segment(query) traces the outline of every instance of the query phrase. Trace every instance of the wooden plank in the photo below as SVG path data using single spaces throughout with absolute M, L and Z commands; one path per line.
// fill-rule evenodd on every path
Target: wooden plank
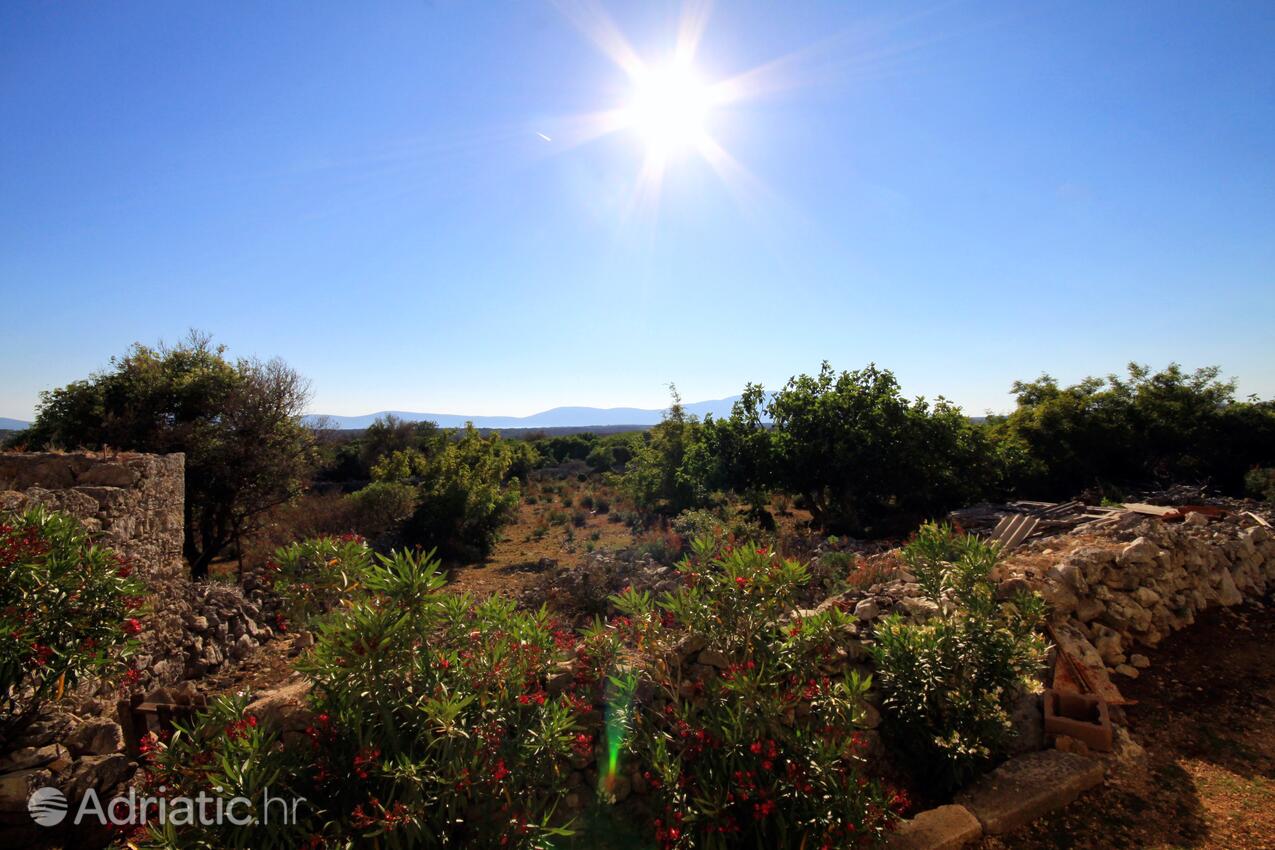
M 1009 551 L 1020 545 L 1027 536 L 1034 531 L 1039 523 L 1039 519 L 1035 517 L 1021 516 L 1020 521 L 1003 545 L 1003 551 Z
M 1166 516 L 1178 513 L 1177 507 L 1168 506 L 1154 505 L 1142 503 L 1125 503 L 1122 507 L 1126 510 L 1141 514 L 1153 516 Z

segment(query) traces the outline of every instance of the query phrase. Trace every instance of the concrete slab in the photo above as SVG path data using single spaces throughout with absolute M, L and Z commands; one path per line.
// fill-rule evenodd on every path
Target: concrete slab
M 959 850 L 979 840 L 983 833 L 981 824 L 968 809 L 959 805 L 946 805 L 922 812 L 912 819 L 904 822 L 889 836 L 888 850 Z
M 1054 750 L 1048 750 L 1015 757 L 957 795 L 955 801 L 971 810 L 988 834 L 1004 834 L 1027 824 L 1047 813 L 1071 803 L 1085 791 L 1102 783 L 1104 775 L 1103 765 L 1099 762 L 1076 754 Z

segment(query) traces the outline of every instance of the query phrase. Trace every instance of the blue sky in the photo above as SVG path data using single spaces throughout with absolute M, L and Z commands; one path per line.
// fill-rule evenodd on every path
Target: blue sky
M 704 125 L 748 177 L 722 175 L 693 149 L 671 155 L 656 200 L 633 201 L 649 142 L 629 128 L 571 147 L 577 117 L 629 103 L 634 83 L 591 38 L 587 5 L 528 2 L 135 3 L 116 1 L 0 4 L 0 415 L 29 419 L 39 391 L 85 376 L 136 341 L 176 340 L 191 326 L 211 332 L 235 354 L 283 357 L 314 382 L 314 411 L 355 415 L 385 408 L 515 416 L 562 404 L 661 406 L 670 380 L 691 400 L 731 395 L 750 379 L 774 385 L 827 359 L 840 369 L 875 362 L 895 370 L 908 394 L 945 394 L 975 413 L 1008 408 L 1010 382 L 1048 371 L 1065 380 L 1121 368 L 1125 362 L 1219 364 L 1248 393 L 1275 396 L 1275 6 L 1267 2 L 717 3 L 703 29 L 693 65 L 708 84 L 750 71 L 751 96 L 711 109 Z M 683 6 L 648 2 L 598 6 L 651 68 L 669 61 Z

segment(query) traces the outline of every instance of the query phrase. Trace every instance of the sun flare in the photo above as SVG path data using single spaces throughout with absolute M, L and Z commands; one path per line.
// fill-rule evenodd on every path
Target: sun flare
M 711 106 L 710 92 L 692 68 L 686 65 L 673 65 L 665 68 L 646 70 L 635 76 L 632 99 L 625 109 L 626 123 L 640 133 L 650 148 L 663 152 L 690 147 L 698 147 L 705 137 L 707 131 L 706 124 Z

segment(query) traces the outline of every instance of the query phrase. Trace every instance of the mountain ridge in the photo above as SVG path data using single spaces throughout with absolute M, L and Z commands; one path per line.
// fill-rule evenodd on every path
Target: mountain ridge
M 343 429 L 360 429 L 368 427 L 376 418 L 393 415 L 405 421 L 434 421 L 441 427 L 452 428 L 461 427 L 468 421 L 478 428 L 497 428 L 575 427 L 632 425 L 649 426 L 659 422 L 669 408 L 650 409 L 631 407 L 602 408 L 585 406 L 560 406 L 523 417 L 507 416 L 475 416 L 390 410 L 355 416 L 313 414 L 306 417 L 306 422 L 326 421 L 331 427 Z M 701 418 L 710 413 L 716 418 L 728 416 L 735 401 L 739 399 L 737 395 L 732 397 L 682 404 L 685 411 Z

